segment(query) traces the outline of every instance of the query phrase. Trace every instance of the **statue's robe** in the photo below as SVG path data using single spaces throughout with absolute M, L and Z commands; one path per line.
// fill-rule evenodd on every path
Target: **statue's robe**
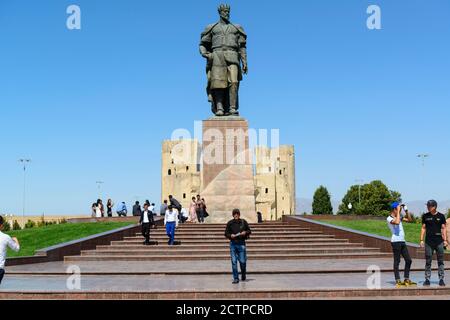
M 211 90 L 216 89 L 227 89 L 231 83 L 239 83 L 242 79 L 241 60 L 242 62 L 242 50 L 246 49 L 247 36 L 243 28 L 239 25 L 228 24 L 224 24 L 220 23 L 208 25 L 201 35 L 201 40 L 200 44 L 209 52 L 213 54 L 207 63 L 207 75 L 208 81 L 207 90 L 209 101 L 213 102 Z

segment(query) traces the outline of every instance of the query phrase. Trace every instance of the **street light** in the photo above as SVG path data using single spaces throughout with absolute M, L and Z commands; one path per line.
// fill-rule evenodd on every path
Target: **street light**
M 27 159 L 23 158 L 18 160 L 21 164 L 23 167 L 23 206 L 22 211 L 23 223 L 25 223 L 25 213 L 26 195 L 26 170 L 27 166 L 31 161 L 31 159 Z
M 361 205 L 361 184 L 365 181 L 361 179 L 358 179 L 354 181 L 358 184 L 358 189 L 359 201 L 359 205 Z
M 423 195 L 425 187 L 424 189 L 424 187 L 425 181 L 424 183 L 425 175 L 425 160 L 431 155 L 427 154 L 418 154 L 417 157 L 421 160 L 422 164 L 422 169 L 421 186 L 421 192 Z
M 105 183 L 102 181 L 96 181 L 97 186 L 99 194 L 99 198 L 100 200 L 102 195 L 101 192 L 101 185 Z

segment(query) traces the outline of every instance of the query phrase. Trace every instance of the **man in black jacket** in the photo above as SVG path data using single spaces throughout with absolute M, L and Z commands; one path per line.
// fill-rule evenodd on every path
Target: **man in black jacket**
M 133 207 L 132 212 L 133 216 L 141 216 L 142 212 L 141 207 L 139 201 L 136 201 L 134 206 Z
M 144 209 L 141 213 L 140 220 L 139 222 L 142 226 L 142 234 L 145 238 L 144 245 L 150 245 L 150 231 L 151 227 L 155 225 L 154 220 L 153 213 L 149 210 L 149 206 L 146 202 L 146 204 L 144 204 Z
M 240 209 L 234 209 L 232 215 L 233 213 L 233 219 L 227 223 L 225 233 L 225 237 L 230 240 L 230 250 L 232 266 L 233 276 L 233 284 L 239 284 L 239 276 L 237 264 L 237 261 L 239 261 L 241 270 L 241 277 L 242 281 L 246 281 L 246 264 L 247 260 L 246 247 L 246 239 L 248 239 L 251 233 L 250 227 L 246 220 L 240 218 Z

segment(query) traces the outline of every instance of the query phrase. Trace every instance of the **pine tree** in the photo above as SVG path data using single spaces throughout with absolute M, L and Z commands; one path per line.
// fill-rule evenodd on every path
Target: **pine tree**
M 314 195 L 313 204 L 312 206 L 313 214 L 329 214 L 329 215 L 333 214 L 333 208 L 331 202 L 331 198 L 329 193 L 326 187 L 322 186 L 320 186 L 316 191 Z

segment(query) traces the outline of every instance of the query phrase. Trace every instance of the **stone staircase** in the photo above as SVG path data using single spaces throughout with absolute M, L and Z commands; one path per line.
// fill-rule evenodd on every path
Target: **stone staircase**
M 120 241 L 114 241 L 109 245 L 98 245 L 95 250 L 82 251 L 80 256 L 65 256 L 65 262 L 109 261 L 153 261 L 176 260 L 226 260 L 230 259 L 228 243 L 224 236 L 225 225 L 221 224 L 184 224 L 179 227 L 176 233 L 176 240 L 182 241 L 180 246 L 168 246 L 164 227 L 151 231 L 151 241 L 158 241 L 160 245 L 144 246 L 142 235 L 138 233 L 132 237 L 127 237 Z M 383 253 L 377 248 L 368 248 L 359 243 L 351 243 L 345 239 L 337 239 L 332 235 L 314 231 L 294 225 L 276 222 L 260 224 L 251 224 L 252 235 L 248 242 L 248 258 L 254 260 L 326 259 L 365 258 L 390 257 L 390 254 Z

